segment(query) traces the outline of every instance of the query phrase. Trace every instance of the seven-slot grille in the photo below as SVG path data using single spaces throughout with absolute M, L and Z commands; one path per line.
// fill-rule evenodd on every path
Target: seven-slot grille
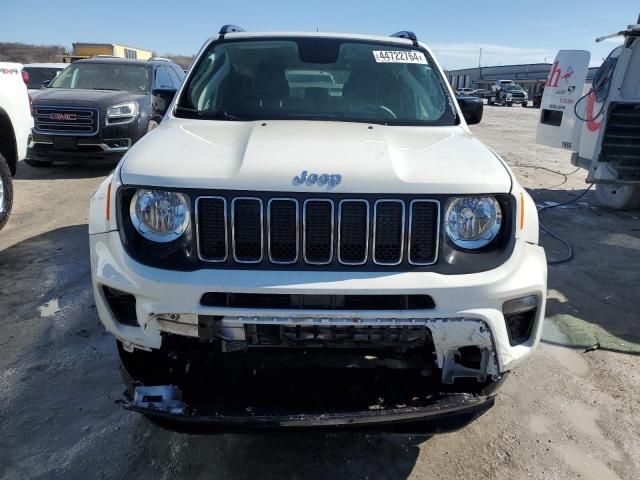
M 98 132 L 98 109 L 88 108 L 54 107 L 34 106 L 35 128 L 36 131 L 43 134 L 68 135 L 93 135 Z
M 409 201 L 397 199 L 376 199 L 346 198 L 339 200 L 327 198 L 312 198 L 302 199 L 275 196 L 269 199 L 250 196 L 227 197 L 223 196 L 201 196 L 196 199 L 196 220 L 199 258 L 207 262 L 233 262 L 241 264 L 258 264 L 263 262 L 286 265 L 323 265 L 338 264 L 346 266 L 356 266 L 370 263 L 383 266 L 396 266 L 405 262 L 412 265 L 431 265 L 436 261 L 439 230 L 439 202 L 431 199 L 416 199 Z

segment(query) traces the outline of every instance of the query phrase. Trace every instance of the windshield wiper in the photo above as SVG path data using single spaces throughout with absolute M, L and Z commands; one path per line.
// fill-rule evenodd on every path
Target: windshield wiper
M 177 106 L 175 110 L 176 113 L 184 113 L 188 115 L 197 118 L 207 119 L 222 120 L 240 121 L 242 119 L 223 110 L 199 110 L 187 107 Z

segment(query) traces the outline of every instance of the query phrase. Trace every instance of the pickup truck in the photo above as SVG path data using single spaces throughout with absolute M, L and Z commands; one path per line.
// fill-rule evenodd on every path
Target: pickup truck
M 527 107 L 528 103 L 528 95 L 520 85 L 516 84 L 511 80 L 498 80 L 491 86 L 491 92 L 486 97 L 489 105 L 499 104 L 510 107 L 515 103 L 519 103 L 523 107 Z
M 546 259 L 538 240 L 538 219 L 535 204 L 502 159 L 472 135 L 467 124 L 480 122 L 481 113 L 463 99 L 459 103 L 430 50 L 409 31 L 387 36 L 321 33 L 249 33 L 227 25 L 203 46 L 183 85 L 168 98 L 168 91 L 151 93 L 165 99 L 155 103 L 164 117 L 160 125 L 133 146 L 91 200 L 89 230 L 93 290 L 101 323 L 114 335 L 128 389 L 122 405 L 172 428 L 225 430 L 377 427 L 386 430 L 416 429 L 424 433 L 462 425 L 489 409 L 505 377 L 535 350 L 542 330 L 546 293 Z M 330 72 L 340 89 L 339 95 L 321 94 L 316 84 L 293 96 L 288 71 Z M 476 113 L 465 120 L 467 104 Z
M 8 221 L 12 209 L 13 199 L 13 189 L 12 178 L 16 172 L 18 161 L 25 158 L 29 134 L 32 126 L 32 119 L 30 111 L 30 102 L 21 64 L 14 63 L 0 62 L 0 231 Z

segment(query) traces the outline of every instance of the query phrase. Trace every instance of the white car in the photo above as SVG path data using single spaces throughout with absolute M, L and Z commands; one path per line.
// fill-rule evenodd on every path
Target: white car
M 10 216 L 13 200 L 13 190 L 12 177 L 16 172 L 18 161 L 25 158 L 29 134 L 33 124 L 30 109 L 30 103 L 21 64 L 15 63 L 0 62 L 0 230 L 4 227 Z
M 407 31 L 389 37 L 315 33 L 249 33 L 227 26 L 205 43 L 180 90 L 156 92 L 155 105 L 166 114 L 161 125 L 138 142 L 97 190 L 90 207 L 90 246 L 93 288 L 100 320 L 116 338 L 122 365 L 130 384 L 124 406 L 176 427 L 196 424 L 225 429 L 377 426 L 388 430 L 415 426 L 423 432 L 456 419 L 463 424 L 490 407 L 505 376 L 531 354 L 540 339 L 546 300 L 546 258 L 539 243 L 536 206 L 502 159 L 471 134 L 457 101 L 431 51 Z M 287 71 L 318 70 L 344 80 L 339 96 L 325 95 L 320 109 L 317 98 L 291 97 Z
M 464 87 L 466 88 L 461 88 L 457 89 L 457 94 L 461 96 L 470 95 L 471 95 L 474 90 L 473 88 L 468 88 Z

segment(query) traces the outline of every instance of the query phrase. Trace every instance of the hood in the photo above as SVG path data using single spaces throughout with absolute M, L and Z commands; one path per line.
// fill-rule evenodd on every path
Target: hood
M 99 90 L 69 89 L 49 88 L 45 88 L 38 91 L 33 98 L 33 106 L 44 105 L 90 107 L 104 109 L 113 105 L 135 100 L 139 102 L 144 102 L 150 94 L 146 93 L 141 93 L 121 91 Z
M 419 127 L 371 125 L 364 123 L 301 121 L 286 121 L 244 122 L 171 119 L 141 139 L 128 153 L 121 167 L 121 178 L 124 184 L 182 188 L 314 192 L 357 193 L 421 193 L 442 194 L 469 193 L 505 193 L 511 190 L 511 177 L 507 168 L 498 157 L 462 127 Z M 322 175 L 340 175 L 342 181 L 320 185 L 297 181 L 295 177 L 304 177 L 304 173 Z

